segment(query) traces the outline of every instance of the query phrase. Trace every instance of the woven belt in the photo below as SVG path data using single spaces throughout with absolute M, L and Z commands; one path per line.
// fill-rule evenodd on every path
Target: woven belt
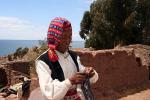
M 64 98 L 64 100 L 81 100 L 81 99 L 77 93 L 77 90 L 75 89 L 70 89 L 66 94 Z

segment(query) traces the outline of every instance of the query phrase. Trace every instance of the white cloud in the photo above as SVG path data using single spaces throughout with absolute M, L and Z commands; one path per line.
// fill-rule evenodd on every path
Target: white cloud
M 93 1 L 97 1 L 95 0 L 83 0 L 87 3 L 90 3 L 90 5 Z
M 43 26 L 37 25 L 32 24 L 30 21 L 19 19 L 21 18 L 12 17 L 8 17 L 0 16 L 0 39 L 21 39 L 25 40 L 26 39 L 44 39 L 44 36 L 46 36 L 45 34 L 46 32 L 45 33 L 46 28 L 43 24 Z
M 0 39 L 13 39 L 26 40 L 30 40 L 34 39 L 35 40 L 40 39 L 44 39 L 46 38 L 47 30 L 48 26 L 46 25 L 36 25 L 32 23 L 33 22 L 27 20 L 23 20 L 19 18 L 15 17 L 8 17 L 0 16 Z M 79 32 L 73 32 L 73 36 L 72 37 L 73 41 L 83 41 L 80 37 L 78 33 Z
M 19 31 L 27 29 L 32 27 L 32 24 L 31 26 L 30 22 L 24 20 L 18 19 L 20 18 L 10 17 L 6 17 L 0 16 L 0 28 L 12 31 Z

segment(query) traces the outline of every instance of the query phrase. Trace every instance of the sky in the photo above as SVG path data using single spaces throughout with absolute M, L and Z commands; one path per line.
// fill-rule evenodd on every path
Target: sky
M 84 41 L 80 38 L 79 33 L 80 27 L 80 23 L 82 19 L 84 12 L 89 10 L 90 8 L 90 4 L 95 0 L 0 0 L 0 40 L 42 40 L 46 38 L 47 30 L 50 22 L 53 18 L 58 17 L 64 17 L 69 20 L 72 24 L 73 34 L 72 40 L 75 41 Z

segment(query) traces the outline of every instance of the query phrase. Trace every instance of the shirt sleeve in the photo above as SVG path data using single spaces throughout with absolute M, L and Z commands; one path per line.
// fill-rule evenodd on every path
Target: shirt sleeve
M 96 83 L 99 77 L 97 72 L 94 70 L 95 73 L 93 77 L 90 78 L 90 83 Z M 79 66 L 79 70 L 80 72 L 84 72 L 85 71 L 85 67 L 81 64 L 79 55 L 77 58 L 77 61 Z
M 67 79 L 61 82 L 57 79 L 53 80 L 51 76 L 51 72 L 52 74 L 51 70 L 50 70 L 48 65 L 44 62 L 40 60 L 37 60 L 36 63 L 36 69 L 39 79 L 39 83 L 41 91 L 46 98 L 50 100 L 59 100 L 63 98 L 69 89 L 72 85 L 70 81 L 68 80 L 70 79 Z

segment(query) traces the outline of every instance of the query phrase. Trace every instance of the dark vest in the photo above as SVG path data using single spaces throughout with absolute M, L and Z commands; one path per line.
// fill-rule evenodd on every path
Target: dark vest
M 65 80 L 63 71 L 58 61 L 54 62 L 50 61 L 48 55 L 48 50 L 47 52 L 41 55 L 38 59 L 38 60 L 42 60 L 44 62 L 48 65 L 52 72 L 51 76 L 53 80 L 55 79 L 59 79 L 57 80 L 61 81 Z M 79 67 L 77 61 L 77 57 L 76 53 L 72 51 L 68 51 L 68 52 L 72 58 L 76 66 L 77 70 L 78 71 L 79 71 Z

